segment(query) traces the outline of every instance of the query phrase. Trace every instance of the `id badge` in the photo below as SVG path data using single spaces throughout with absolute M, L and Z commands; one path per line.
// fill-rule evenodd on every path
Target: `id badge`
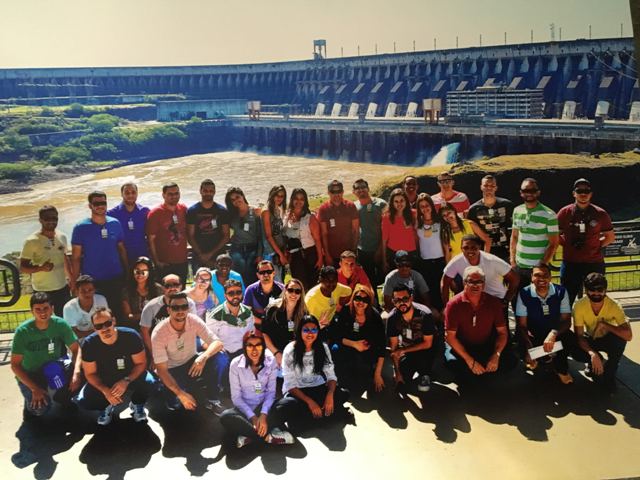
M 333 228 L 336 226 L 336 222 L 334 218 L 330 218 L 329 221 L 330 227 Z
M 106 227 L 103 227 L 101 230 L 101 238 L 103 239 L 107 239 L 108 237 L 108 231 Z
M 493 216 L 494 212 L 495 211 L 491 208 L 488 209 L 488 214 L 489 216 Z
M 172 219 L 173 223 L 177 225 L 178 223 L 178 218 L 177 214 L 173 214 L 172 217 Z
M 293 332 L 294 330 L 295 324 L 294 326 L 294 321 L 290 320 L 287 323 L 288 330 L 289 332 Z
M 244 223 L 243 226 L 243 228 L 245 232 L 249 232 L 250 226 L 250 224 L 248 223 Z
M 214 229 L 218 228 L 217 227 L 217 219 L 213 218 L 210 223 L 211 223 L 211 227 Z
M 367 212 L 372 212 L 372 208 L 373 206 L 372 204 L 368 204 L 367 207 Z
M 581 222 L 578 224 L 579 228 L 579 232 L 581 233 L 585 233 L 586 231 L 586 226 L 584 222 Z
M 117 358 L 116 361 L 116 365 L 118 370 L 124 370 L 125 366 L 125 362 L 124 358 Z
M 334 307 L 336 304 L 334 299 L 332 298 L 334 297 L 330 297 L 328 301 L 328 304 L 330 307 Z
M 128 229 L 132 231 L 134 230 L 134 223 L 132 219 L 129 219 L 128 223 L 127 221 Z
M 412 280 L 410 280 L 406 282 L 407 286 L 411 289 L 413 290 L 414 288 L 414 281 Z
M 180 351 L 184 350 L 184 339 L 180 338 L 178 340 L 177 338 L 176 344 L 177 350 Z
M 48 354 L 50 355 L 54 354 L 55 350 L 55 344 L 53 340 L 50 340 L 47 347 Z
M 407 340 L 412 340 L 412 330 L 410 329 L 405 329 L 404 331 L 404 335 Z
M 550 309 L 548 305 L 548 304 L 544 303 L 546 304 L 542 304 L 542 309 L 543 315 L 549 315 Z
M 356 321 L 354 321 L 353 326 L 353 332 L 358 333 L 360 330 L 360 324 Z
M 262 390 L 262 385 L 260 381 L 256 381 L 255 383 L 254 381 L 254 392 L 257 394 L 261 394 L 263 389 Z
M 425 228 L 423 232 L 423 237 L 426 238 L 430 238 L 432 235 L 432 229 L 427 229 Z

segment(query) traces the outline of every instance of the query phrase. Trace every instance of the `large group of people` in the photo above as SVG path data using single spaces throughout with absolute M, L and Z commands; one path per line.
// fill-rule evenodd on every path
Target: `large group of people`
M 585 364 L 585 372 L 603 392 L 614 392 L 617 366 L 633 332 L 621 307 L 607 293 L 603 248 L 615 239 L 607 211 L 591 203 L 593 192 L 589 181 L 581 177 L 573 185 L 574 202 L 556 213 L 540 202 L 541 189 L 534 178 L 523 179 L 520 189 L 522 205 L 497 196 L 497 179 L 489 174 L 481 180 L 482 199 L 472 204 L 465 193 L 454 190 L 453 173 L 438 174 L 439 193 L 420 192 L 418 179 L 410 175 L 386 200 L 371 196 L 366 179 L 353 181 L 354 203 L 344 198 L 344 183 L 335 179 L 328 183 L 328 199 L 313 213 L 305 189 L 295 188 L 288 199 L 284 185 L 272 186 L 264 210 L 250 206 L 241 188 L 229 187 L 223 205 L 214 201 L 216 186 L 209 178 L 200 183 L 201 200 L 189 207 L 180 202 L 180 187 L 173 182 L 162 186 L 162 203 L 150 209 L 137 203 L 137 185 L 128 182 L 121 187 L 122 202 L 108 210 L 106 193 L 95 190 L 88 195 L 89 217 L 75 224 L 70 240 L 57 229 L 58 213 L 53 205 L 39 210 L 40 229 L 26 239 L 20 258 L 21 272 L 31 275 L 33 291 L 30 302 L 33 318 L 16 328 L 10 361 L 23 397 L 25 420 L 45 414 L 53 401 L 99 411 L 98 424 L 109 425 L 121 403 L 128 401 L 134 421 L 145 422 L 147 398 L 162 395 L 169 410 L 207 408 L 216 414 L 239 448 L 251 442 L 293 443 L 293 434 L 324 417 L 350 420 L 346 400 L 387 389 L 382 371 L 386 357 L 393 367 L 393 385 L 401 395 L 408 391 L 429 392 L 433 382 L 481 382 L 521 364 L 534 371 L 554 373 L 562 385 L 573 383 L 568 357 Z M 551 261 L 559 245 L 563 245 L 560 283 L 552 283 Z M 510 308 L 516 319 L 514 333 L 509 330 Z

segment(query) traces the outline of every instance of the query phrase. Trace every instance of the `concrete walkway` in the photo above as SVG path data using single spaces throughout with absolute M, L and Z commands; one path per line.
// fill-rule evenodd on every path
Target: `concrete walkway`
M 120 420 L 103 429 L 95 424 L 95 415 L 86 413 L 66 414 L 57 410 L 40 425 L 21 423 L 22 401 L 8 365 L 0 366 L 0 384 L 4 386 L 0 393 L 0 459 L 3 479 L 85 478 L 90 475 L 105 479 L 192 478 L 262 478 L 265 474 L 312 479 L 326 477 L 406 478 L 579 479 L 624 478 L 640 476 L 640 462 L 637 454 L 640 437 L 640 324 L 635 322 L 636 336 L 628 345 L 619 373 L 618 392 L 612 396 L 602 396 L 579 371 L 583 367 L 574 362 L 570 366 L 576 382 L 570 386 L 562 386 L 554 376 L 532 376 L 519 369 L 510 373 L 505 381 L 480 390 L 459 390 L 455 384 L 433 386 L 432 391 L 421 397 L 398 398 L 389 387 L 377 400 L 360 399 L 352 404 L 357 425 L 329 425 L 306 435 L 292 446 L 280 447 L 247 446 L 240 451 L 222 446 L 222 428 L 208 410 L 192 414 L 167 412 L 160 401 L 151 403 L 149 424 L 135 425 L 126 409 Z M 640 293 L 634 298 L 628 294 L 624 301 L 631 314 L 640 304 Z

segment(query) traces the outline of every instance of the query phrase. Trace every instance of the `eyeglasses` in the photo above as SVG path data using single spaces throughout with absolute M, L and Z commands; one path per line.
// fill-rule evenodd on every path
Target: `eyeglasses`
M 396 297 L 392 299 L 392 302 L 395 304 L 406 303 L 410 301 L 411 297 L 409 296 L 404 296 L 402 297 Z
M 270 275 L 274 273 L 274 270 L 272 269 L 268 270 L 265 270 L 256 272 L 260 275 Z
M 169 305 L 170 308 L 175 311 L 185 311 L 189 309 L 189 307 L 188 303 L 184 303 L 186 304 L 177 304 Z
M 137 276 L 148 276 L 149 274 L 149 270 L 134 269 L 134 274 Z
M 580 194 L 589 194 L 593 191 L 590 189 L 577 189 L 576 188 L 575 193 Z
M 102 206 L 106 206 L 107 204 L 107 202 L 105 201 L 95 201 L 90 204 L 95 207 Z
M 369 304 L 370 302 L 370 298 L 367 296 L 355 296 L 353 300 L 356 302 L 359 302 Z
M 298 288 L 293 288 L 289 287 L 285 289 L 288 293 L 300 295 L 302 292 L 302 290 Z
M 485 283 L 485 281 L 483 280 L 474 280 L 468 279 L 464 281 L 466 282 L 465 283 L 469 285 L 481 285 Z
M 226 292 L 225 293 L 225 294 L 231 297 L 238 296 L 242 296 L 242 290 L 231 290 Z
M 95 331 L 96 330 L 100 330 L 110 328 L 113 324 L 114 323 L 112 319 L 111 319 L 99 324 L 94 324 Z
M 315 327 L 311 328 L 305 327 L 302 328 L 302 333 L 309 334 L 317 334 L 319 330 L 317 329 L 319 328 Z
M 212 282 L 210 278 L 199 278 L 196 281 L 197 283 L 204 284 Z
M 262 349 L 264 348 L 263 344 L 259 343 L 257 344 L 247 343 L 246 346 L 247 349 Z
M 540 190 L 536 188 L 532 188 L 530 189 L 521 189 L 520 192 L 524 194 L 534 194 L 538 192 Z
M 163 284 L 163 286 L 168 289 L 171 288 L 177 288 L 181 287 L 181 283 L 167 283 Z

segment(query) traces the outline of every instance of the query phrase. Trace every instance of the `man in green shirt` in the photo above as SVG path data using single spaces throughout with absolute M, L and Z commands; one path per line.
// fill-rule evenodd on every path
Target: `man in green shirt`
M 25 400 L 24 413 L 25 418 L 44 415 L 50 408 L 52 399 L 66 405 L 70 404 L 72 393 L 79 388 L 81 381 L 79 373 L 72 375 L 79 350 L 77 338 L 70 326 L 61 318 L 53 315 L 52 303 L 45 292 L 36 292 L 31 296 L 30 305 L 33 318 L 22 323 L 15 331 L 11 351 L 11 367 L 16 377 L 21 392 Z M 72 358 L 68 360 L 67 347 L 71 352 Z

